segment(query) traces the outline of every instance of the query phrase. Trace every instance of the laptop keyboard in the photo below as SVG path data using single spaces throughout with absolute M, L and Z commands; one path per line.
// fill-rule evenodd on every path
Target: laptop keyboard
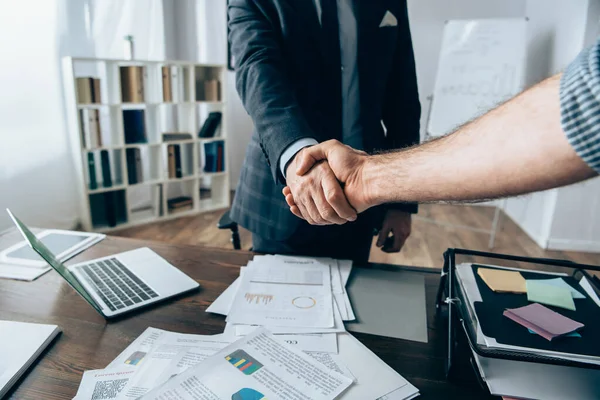
M 81 275 L 85 281 L 93 287 L 96 293 L 112 311 L 115 311 L 153 298 L 159 295 L 143 282 L 125 266 L 115 258 L 111 258 L 80 266 Z

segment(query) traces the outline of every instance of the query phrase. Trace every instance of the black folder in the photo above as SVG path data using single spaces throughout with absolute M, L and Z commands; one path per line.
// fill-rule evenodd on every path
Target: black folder
M 554 267 L 560 267 L 571 272 L 569 276 L 561 276 L 569 284 L 573 286 L 582 276 L 586 276 L 592 286 L 596 284 L 585 270 L 600 271 L 600 267 L 591 265 L 579 264 L 570 261 L 539 258 L 533 258 L 460 249 L 448 249 L 444 254 L 444 265 L 436 302 L 438 313 L 444 312 L 447 318 L 448 328 L 448 343 L 446 369 L 446 374 L 449 378 L 453 373 L 453 366 L 462 352 L 456 350 L 458 342 L 465 342 L 471 350 L 479 356 L 517 361 L 531 362 L 533 366 L 538 363 L 593 369 L 600 369 L 600 365 L 548 356 L 533 352 L 523 352 L 491 348 L 477 344 L 477 330 L 458 280 L 456 270 L 456 255 L 511 261 L 548 266 L 550 271 Z M 576 311 L 547 307 L 586 325 L 581 332 L 582 338 L 562 338 L 549 342 L 537 335 L 529 333 L 526 329 L 501 314 L 507 308 L 515 308 L 531 304 L 525 295 L 492 292 L 478 275 L 476 269 L 481 266 L 473 264 L 474 274 L 483 302 L 475 302 L 475 313 L 480 326 L 485 336 L 494 338 L 498 343 L 530 348 L 596 356 L 600 356 L 600 343 L 597 339 L 600 332 L 600 309 L 584 290 L 577 289 L 587 297 L 576 301 Z M 519 270 L 525 279 L 547 279 L 557 277 L 546 274 Z M 478 369 L 474 367 L 476 373 L 481 382 Z

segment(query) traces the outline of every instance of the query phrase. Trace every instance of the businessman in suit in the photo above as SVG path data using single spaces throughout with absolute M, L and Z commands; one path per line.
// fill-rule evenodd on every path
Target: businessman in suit
M 303 176 L 287 173 L 296 169 L 295 159 L 310 146 L 331 139 L 337 139 L 353 147 L 369 152 L 406 147 L 418 143 L 420 111 L 413 51 L 408 19 L 406 0 L 230 0 L 228 9 L 231 49 L 235 62 L 237 90 L 247 111 L 255 124 L 231 211 L 231 218 L 253 233 L 253 249 L 260 252 L 348 258 L 363 262 L 368 259 L 374 228 L 381 228 L 377 245 L 387 252 L 399 251 L 410 233 L 411 214 L 417 212 L 416 204 L 391 205 L 373 209 L 359 216 L 346 200 L 342 188 L 325 161 Z M 280 192 L 287 184 L 308 221 L 293 216 Z

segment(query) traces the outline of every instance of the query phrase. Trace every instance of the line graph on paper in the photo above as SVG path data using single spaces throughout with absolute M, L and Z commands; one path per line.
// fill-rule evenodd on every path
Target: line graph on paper
M 246 293 L 244 297 L 247 303 L 250 304 L 263 305 L 267 305 L 273 301 L 274 297 L 273 295 L 265 294 Z

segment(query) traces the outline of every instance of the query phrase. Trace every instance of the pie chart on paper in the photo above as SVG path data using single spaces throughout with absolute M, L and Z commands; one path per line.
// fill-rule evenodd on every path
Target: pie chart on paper
M 316 299 L 312 297 L 306 296 L 300 296 L 302 297 L 297 297 L 292 300 L 292 304 L 296 307 L 302 309 L 308 309 L 314 307 L 317 303 Z
M 231 399 L 234 400 L 268 400 L 263 394 L 253 389 L 247 388 L 245 388 L 232 395 Z

